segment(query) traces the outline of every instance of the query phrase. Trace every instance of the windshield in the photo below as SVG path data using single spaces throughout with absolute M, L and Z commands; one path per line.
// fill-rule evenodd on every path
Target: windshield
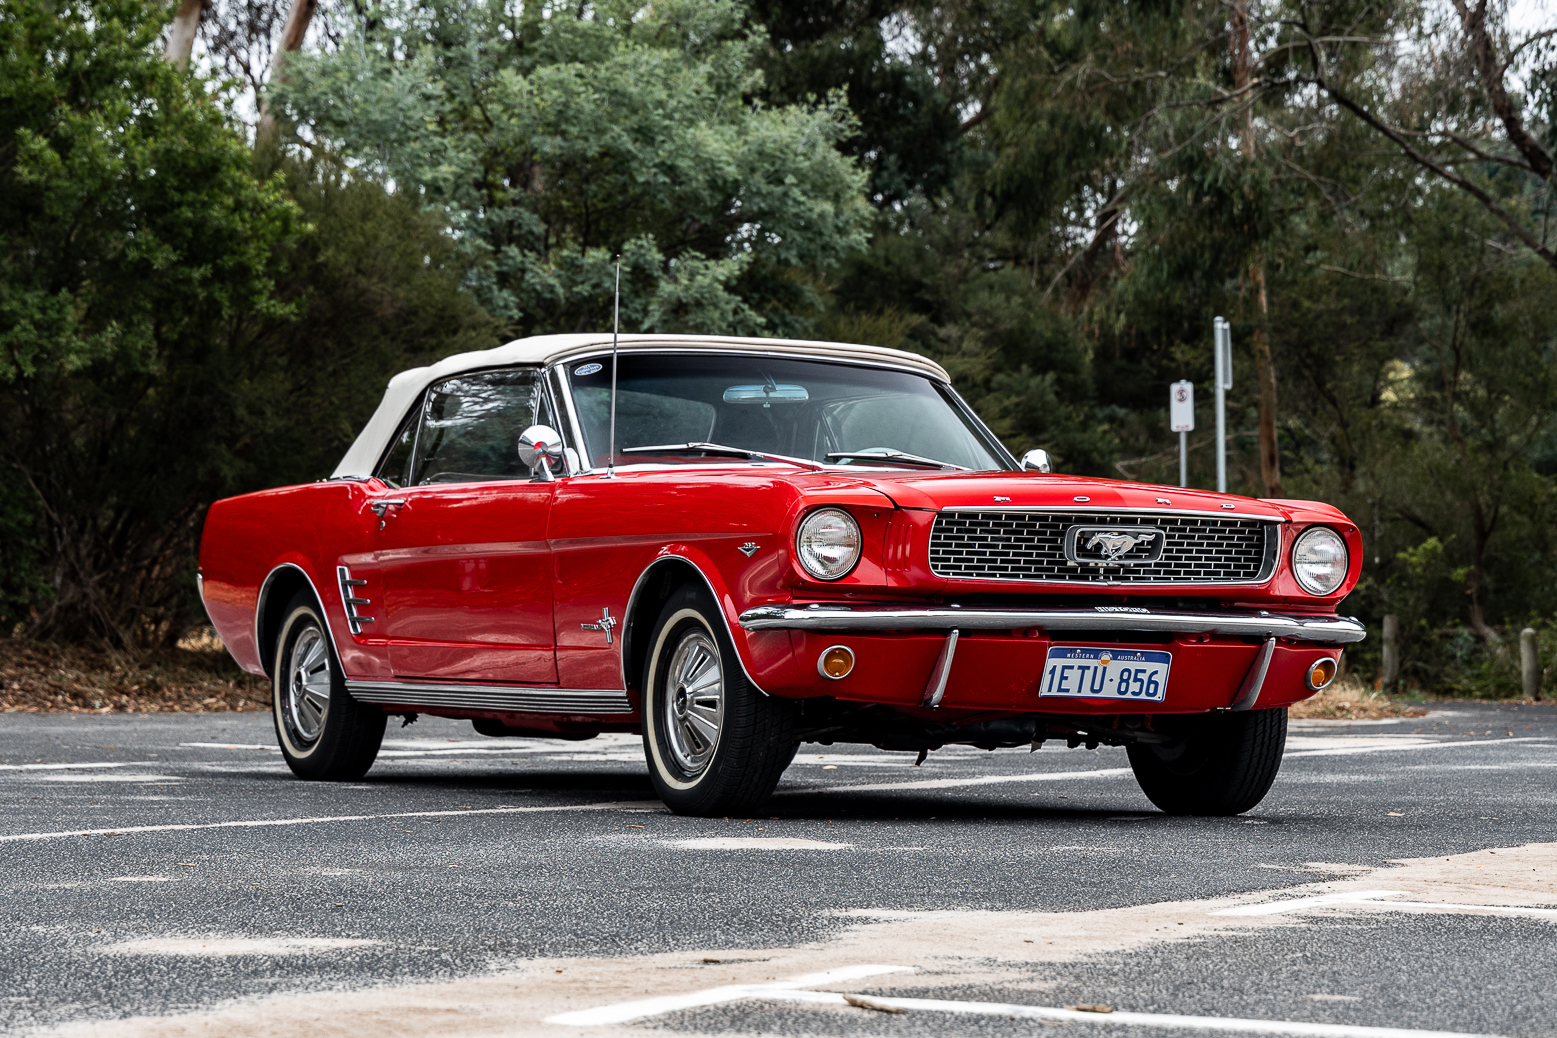
M 721 354 L 650 354 L 635 352 L 619 356 L 616 428 L 617 464 L 643 464 L 650 457 L 622 452 L 639 447 L 707 443 L 849 467 L 893 465 L 891 452 L 980 472 L 1008 468 L 997 448 L 942 388 L 928 378 L 910 373 L 815 361 Z M 572 361 L 567 371 L 593 467 L 604 467 L 608 461 L 611 363 L 609 355 L 588 362 Z M 653 461 L 700 461 L 701 457 L 653 457 Z

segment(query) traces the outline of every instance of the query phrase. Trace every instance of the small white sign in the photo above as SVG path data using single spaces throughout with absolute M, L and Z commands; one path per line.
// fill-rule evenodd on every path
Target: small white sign
M 1189 432 L 1195 429 L 1194 408 L 1194 385 L 1188 381 L 1179 381 L 1170 385 L 1170 427 L 1172 432 Z

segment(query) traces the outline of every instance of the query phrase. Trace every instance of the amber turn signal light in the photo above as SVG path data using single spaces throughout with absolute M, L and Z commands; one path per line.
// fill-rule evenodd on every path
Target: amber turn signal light
M 818 658 L 817 669 L 822 676 L 829 679 L 836 680 L 846 677 L 852 670 L 855 662 L 854 655 L 850 649 L 842 645 L 835 645 L 824 650 Z
M 1322 658 L 1311 665 L 1306 676 L 1306 683 L 1309 688 L 1316 691 L 1322 690 L 1334 680 L 1338 669 L 1336 660 L 1328 658 Z

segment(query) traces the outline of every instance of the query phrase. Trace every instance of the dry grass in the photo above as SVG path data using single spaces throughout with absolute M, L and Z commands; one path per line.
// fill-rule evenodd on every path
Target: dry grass
M 1350 676 L 1341 679 L 1311 698 L 1292 706 L 1290 716 L 1296 719 L 1375 719 L 1424 716 L 1427 710 L 1419 705 L 1395 702 L 1383 693 L 1366 687 L 1359 679 Z
M 0 712 L 137 713 L 181 713 L 259 711 L 269 709 L 269 684 L 240 671 L 211 634 L 180 642 L 180 647 L 133 658 L 125 654 L 0 637 Z

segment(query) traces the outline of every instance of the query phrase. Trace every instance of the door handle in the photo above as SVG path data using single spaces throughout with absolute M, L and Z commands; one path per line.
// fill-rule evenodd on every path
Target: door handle
M 386 519 L 389 509 L 403 506 L 407 503 L 402 499 L 391 499 L 372 502 L 369 507 L 379 518 L 378 526 L 381 531 L 386 525 Z

